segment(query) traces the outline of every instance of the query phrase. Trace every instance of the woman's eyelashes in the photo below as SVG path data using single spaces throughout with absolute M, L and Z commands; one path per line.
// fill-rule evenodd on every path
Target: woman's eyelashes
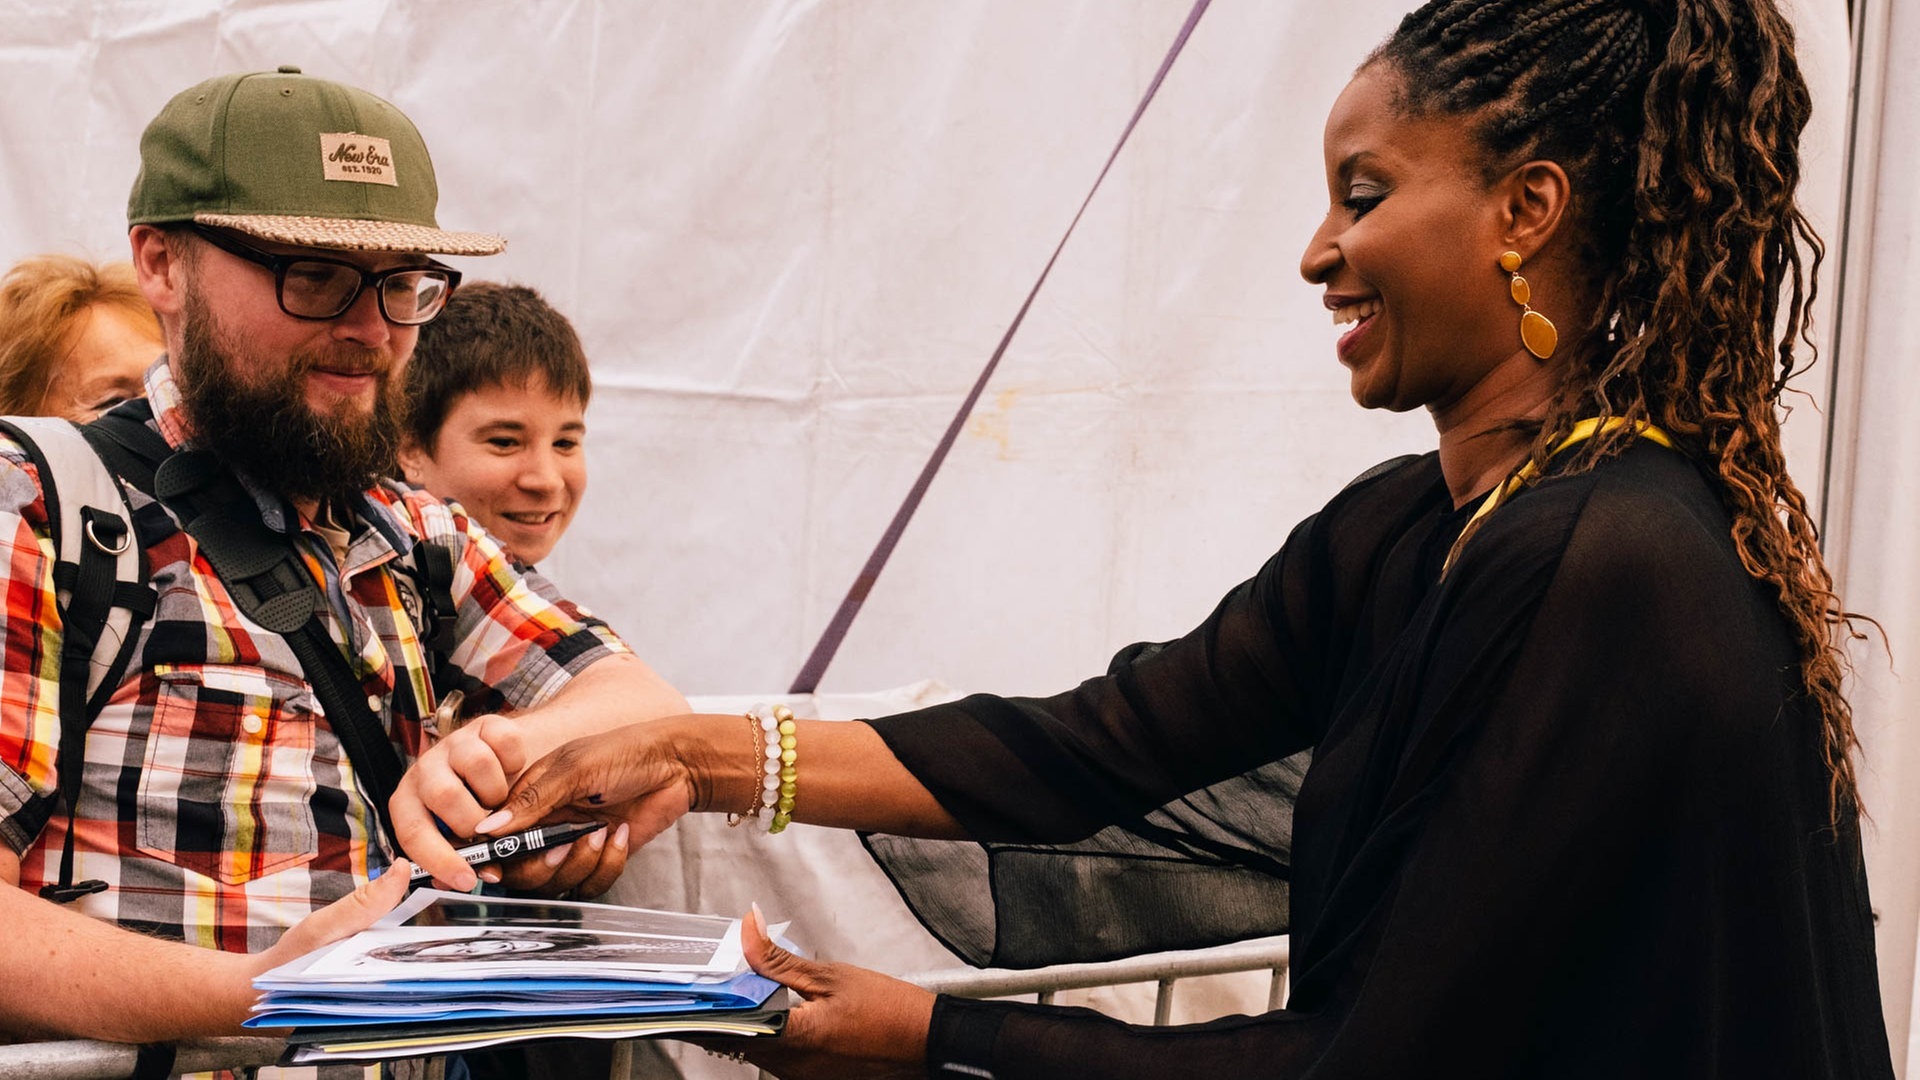
M 1377 188 L 1358 186 L 1350 190 L 1341 204 L 1355 220 L 1363 217 L 1383 202 L 1385 197 L 1385 192 Z

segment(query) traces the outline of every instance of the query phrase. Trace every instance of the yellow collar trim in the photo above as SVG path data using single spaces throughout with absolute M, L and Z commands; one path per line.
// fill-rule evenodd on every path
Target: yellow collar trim
M 1465 526 L 1449 552 L 1442 569 L 1442 578 L 1453 564 L 1466 540 L 1475 530 L 1483 519 L 1539 472 L 1530 458 L 1497 488 L 1485 498 Z M 1613 431 L 1629 426 L 1631 422 L 1621 417 L 1589 417 L 1576 422 L 1568 434 L 1554 449 L 1549 457 L 1557 455 L 1578 444 L 1599 434 Z M 1665 448 L 1674 449 L 1674 443 L 1671 437 L 1655 424 L 1642 422 L 1634 425 L 1636 435 Z

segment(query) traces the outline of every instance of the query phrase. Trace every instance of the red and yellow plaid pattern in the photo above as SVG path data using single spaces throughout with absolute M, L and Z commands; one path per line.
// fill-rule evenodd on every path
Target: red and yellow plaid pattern
M 94 918 L 208 947 L 257 952 L 304 915 L 348 892 L 393 855 L 355 781 L 353 769 L 285 640 L 244 619 L 192 541 L 158 503 L 130 491 L 137 535 L 148 555 L 159 608 L 141 630 L 137 660 L 88 734 L 75 827 L 75 879 L 99 878 L 111 887 L 74 905 Z M 404 760 L 411 761 L 431 739 L 421 722 L 434 705 L 424 644 L 409 611 L 419 612 L 410 551 L 416 537 L 446 544 L 455 558 L 456 644 L 450 658 L 465 683 L 491 688 L 490 708 L 525 709 L 546 701 L 582 669 L 627 647 L 602 623 L 557 596 L 542 577 L 513 568 L 498 546 L 457 508 L 396 485 L 365 492 L 344 561 L 281 498 L 256 492 L 264 520 L 277 529 L 295 528 L 305 559 L 330 600 L 329 626 Z M 37 478 L 17 446 L 0 440 L 0 563 L 5 566 L 0 685 L 0 839 L 21 856 L 23 889 L 56 880 L 66 821 L 55 795 L 59 729 L 57 678 L 62 628 L 53 590 L 51 550 Z M 175 446 L 183 444 L 177 393 L 164 360 L 147 377 L 158 426 Z

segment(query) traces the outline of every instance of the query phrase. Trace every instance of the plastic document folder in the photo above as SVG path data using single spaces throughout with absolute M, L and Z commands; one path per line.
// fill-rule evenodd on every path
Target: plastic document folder
M 782 1007 L 707 1012 L 682 1016 L 581 1017 L 422 1024 L 387 1024 L 345 1028 L 301 1029 L 290 1035 L 283 1065 L 347 1064 L 445 1053 L 522 1041 L 561 1038 L 625 1039 L 670 1036 L 707 1035 L 758 1037 L 778 1035 L 786 1021 L 784 991 L 777 1000 Z
M 785 1022 L 787 998 L 777 984 L 746 969 L 740 950 L 738 919 L 581 903 L 470 896 L 423 889 L 367 930 L 262 975 L 253 983 L 263 994 L 247 1026 L 292 1029 L 284 1064 L 350 1063 L 435 1054 L 527 1040 L 562 1038 L 618 1039 L 695 1035 L 758 1037 L 778 1034 Z

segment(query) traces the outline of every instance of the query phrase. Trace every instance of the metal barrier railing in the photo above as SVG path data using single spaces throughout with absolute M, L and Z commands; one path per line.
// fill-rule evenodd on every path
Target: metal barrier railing
M 0 1045 L 0 1076 L 12 1080 L 120 1080 L 133 1074 L 138 1048 L 128 1044 L 82 1040 Z M 181 1042 L 176 1053 L 175 1069 L 181 1073 L 274 1064 L 286 1047 L 283 1039 L 236 1037 Z
M 1281 1008 L 1286 997 L 1289 956 L 1288 939 L 1277 936 L 1200 950 L 1151 954 L 1102 963 L 1061 965 L 1029 970 L 957 968 L 907 975 L 905 980 L 935 992 L 970 998 L 999 998 L 1034 994 L 1040 1003 L 1050 1003 L 1058 992 L 1142 983 L 1157 983 L 1154 1025 L 1169 1023 L 1175 986 L 1182 979 L 1254 971 L 1271 971 L 1267 1009 Z M 131 1045 L 84 1040 L 0 1045 L 0 1076 L 12 1080 L 114 1080 L 132 1073 L 137 1050 Z M 281 1040 L 265 1038 L 221 1038 L 180 1043 L 175 1066 L 180 1073 L 273 1064 L 285 1048 Z M 620 1044 L 615 1052 L 609 1080 L 632 1080 L 630 1044 Z
M 1110 962 L 1063 965 L 1027 970 L 958 968 L 906 976 L 905 980 L 935 992 L 970 998 L 992 998 L 1034 994 L 1041 1004 L 1051 1003 L 1057 991 L 1153 982 L 1158 984 L 1154 1025 L 1167 1025 L 1171 1013 L 1174 983 L 1185 978 L 1263 970 L 1273 972 L 1266 1006 L 1270 1011 L 1284 1005 L 1289 959 L 1288 939 L 1284 936 L 1258 939 L 1206 949 L 1148 954 Z

